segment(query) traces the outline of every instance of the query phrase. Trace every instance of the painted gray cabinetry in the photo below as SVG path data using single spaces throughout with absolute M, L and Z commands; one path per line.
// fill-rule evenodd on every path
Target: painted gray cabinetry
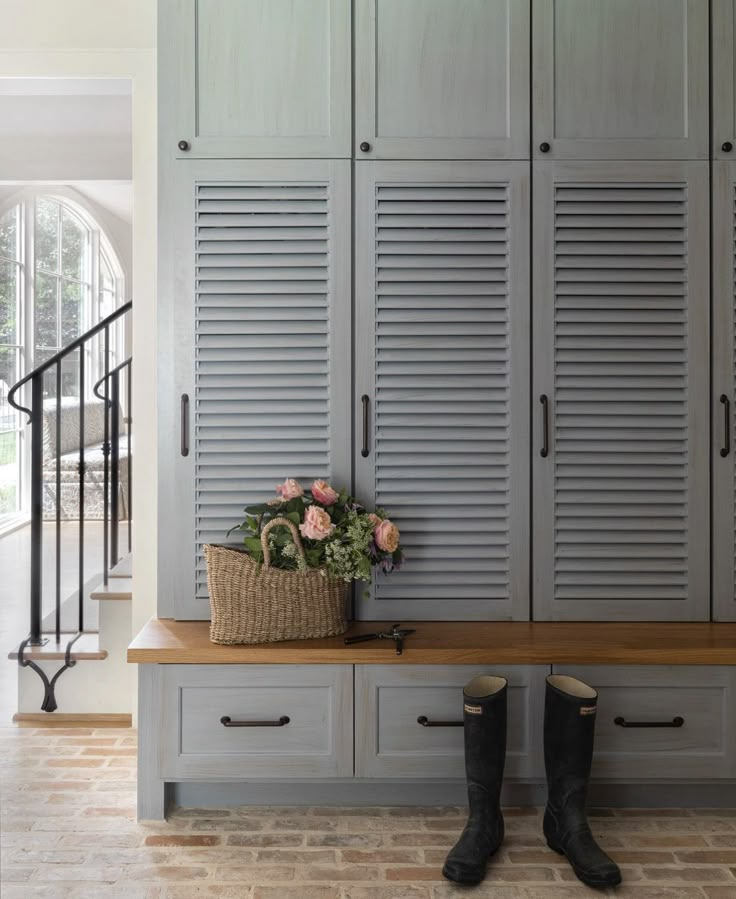
M 273 777 L 350 777 L 353 773 L 353 666 L 329 665 L 289 666 L 171 665 L 161 667 L 163 709 L 160 777 L 168 779 L 206 780 Z M 222 717 L 229 719 L 230 727 L 222 723 Z M 279 727 L 271 723 L 284 721 Z
M 709 57 L 708 46 L 709 0 L 533 0 L 533 86 L 533 153 L 536 158 L 603 159 L 708 159 Z
M 736 720 L 734 715 L 736 680 L 735 669 L 722 667 L 623 666 L 555 666 L 555 672 L 574 676 L 594 686 L 599 693 L 593 775 L 598 778 L 626 779 L 731 778 L 736 775 Z
M 713 188 L 713 368 L 711 457 L 713 486 L 713 613 L 715 620 L 736 621 L 736 541 L 735 528 L 736 488 L 736 432 L 734 424 L 736 403 L 736 162 L 714 161 L 712 168 Z
M 408 559 L 404 570 L 377 580 L 368 599 L 358 596 L 360 618 L 460 619 L 523 618 L 528 617 L 528 454 L 529 286 L 528 282 L 529 172 L 526 162 L 360 162 L 356 174 L 356 317 L 355 404 L 369 403 L 369 429 L 364 435 L 362 417 L 356 416 L 354 463 L 358 496 L 387 510 L 400 524 Z
M 366 665 L 355 668 L 356 726 L 356 777 L 448 778 L 465 776 L 463 728 L 447 723 L 463 721 L 463 686 L 477 675 L 490 673 L 506 677 L 509 683 L 506 775 L 513 778 L 543 778 L 542 735 L 545 677 L 549 672 L 549 666 L 515 666 L 487 669 L 475 666 L 412 666 Z M 427 719 L 424 725 L 418 718 Z
M 178 618 L 210 618 L 202 544 L 227 541 L 227 530 L 242 519 L 244 506 L 273 497 L 275 485 L 290 475 L 307 484 L 319 477 L 350 484 L 350 348 L 351 342 L 350 231 L 350 162 L 321 160 L 275 161 L 194 160 L 177 164 L 167 191 L 171 202 L 164 237 L 172 251 L 162 269 L 161 322 L 172 343 L 173 358 L 161 366 L 160 387 L 168 413 L 160 436 L 162 508 L 173 512 L 160 534 L 162 576 L 176 600 L 171 613 Z M 188 410 L 180 407 L 183 396 L 189 399 Z
M 168 157 L 349 157 L 351 148 L 351 0 L 159 0 L 161 100 L 174 108 L 161 110 L 168 127 L 163 137 Z
M 658 163 L 574 162 L 535 164 L 534 231 L 534 315 L 533 470 L 535 485 L 534 544 L 534 610 L 537 620 L 707 620 L 709 616 L 709 471 L 709 417 L 708 344 L 709 326 L 708 163 L 663 161 Z
M 736 63 L 734 57 L 736 53 L 736 0 L 712 0 L 712 146 L 714 159 L 736 159 Z
M 529 158 L 529 0 L 355 0 L 355 157 L 398 159 Z

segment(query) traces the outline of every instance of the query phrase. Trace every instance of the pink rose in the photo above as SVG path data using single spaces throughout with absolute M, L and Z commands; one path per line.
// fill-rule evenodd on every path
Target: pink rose
M 393 553 L 398 548 L 400 536 L 399 530 L 389 519 L 385 519 L 378 524 L 374 531 L 374 536 L 377 546 L 382 550 Z
M 339 495 L 325 480 L 315 480 L 311 486 L 311 492 L 314 499 L 323 505 L 328 506 L 333 505 L 338 499 Z
M 287 478 L 283 484 L 276 485 L 276 491 L 281 497 L 282 501 L 287 501 L 303 495 L 303 489 L 295 479 L 291 478 Z
M 381 523 L 382 519 L 378 515 L 374 513 L 370 513 L 368 516 L 369 521 L 373 524 L 374 528 Z
M 335 527 L 331 520 L 327 511 L 317 506 L 312 505 L 307 508 L 304 521 L 298 526 L 302 536 L 314 540 L 322 540 L 329 536 L 333 532 Z

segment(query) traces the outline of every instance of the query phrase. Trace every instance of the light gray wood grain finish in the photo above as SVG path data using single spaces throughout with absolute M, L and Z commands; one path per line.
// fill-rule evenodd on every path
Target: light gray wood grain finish
M 323 477 L 344 485 L 350 483 L 350 434 L 344 423 L 350 420 L 350 163 L 346 161 L 266 161 L 194 160 L 179 169 L 168 219 L 175 230 L 176 263 L 171 292 L 161 302 L 173 306 L 175 394 L 162 400 L 177 407 L 182 393 L 190 396 L 190 454 L 181 456 L 178 425 L 163 437 L 173 485 L 171 520 L 166 535 L 173 548 L 166 557 L 175 559 L 176 618 L 210 618 L 202 544 L 227 541 L 227 531 L 242 519 L 244 506 L 275 496 L 275 485 L 287 477 L 300 478 L 307 486 L 313 478 Z
M 162 776 L 162 739 L 161 724 L 164 702 L 160 665 L 140 665 L 138 669 L 138 758 L 137 781 L 137 815 L 139 820 L 164 820 L 166 815 L 166 786 Z
M 170 60 L 160 74 L 170 86 L 169 101 L 176 104 L 176 138 L 171 142 L 170 153 L 182 157 L 348 157 L 351 151 L 351 5 L 349 0 L 161 0 L 165 5 L 166 41 L 171 43 L 177 59 Z M 191 148 L 182 153 L 175 145 L 183 138 Z
M 362 420 L 357 416 L 355 439 L 356 488 L 364 501 L 384 508 L 400 528 L 408 559 L 405 569 L 377 579 L 369 598 L 359 597 L 359 618 L 453 619 L 526 618 L 528 606 L 528 315 L 528 165 L 523 163 L 367 162 L 358 165 L 356 192 L 356 405 L 367 394 L 371 410 L 368 457 L 362 457 Z
M 719 160 L 712 165 L 713 190 L 712 203 L 713 225 L 713 337 L 713 385 L 711 402 L 712 418 L 711 458 L 713 487 L 713 540 L 712 559 L 713 619 L 720 621 L 736 621 L 736 542 L 735 525 L 736 503 L 736 429 L 734 425 L 736 404 L 736 163 Z M 720 454 L 725 447 L 730 436 L 730 450 L 725 457 Z M 726 396 L 729 406 L 725 409 L 719 398 Z M 729 421 L 724 420 L 728 408 Z
M 734 56 L 736 52 L 736 0 L 712 0 L 712 34 L 711 39 L 712 57 L 712 156 L 717 159 L 734 159 L 736 155 L 736 62 Z M 724 149 L 723 145 L 728 142 L 733 145 L 731 149 Z
M 708 33 L 709 11 L 707 0 L 533 0 L 533 155 L 544 158 L 538 145 L 549 142 L 551 158 L 594 159 L 699 159 L 708 157 Z
M 597 778 L 727 778 L 736 775 L 736 732 L 734 719 L 736 672 L 731 668 L 565 666 L 554 671 L 576 677 L 593 686 L 599 692 L 593 774 Z M 619 715 L 629 722 L 670 722 L 677 716 L 684 718 L 684 725 L 674 728 L 624 728 L 613 723 Z
M 535 244 L 534 338 L 535 618 L 542 620 L 708 620 L 708 603 L 708 394 L 708 163 L 662 163 L 536 163 L 534 227 Z M 550 455 L 542 459 L 541 393 L 550 396 Z
M 356 0 L 356 52 L 355 155 L 363 157 L 358 145 L 365 140 L 371 144 L 371 158 L 529 158 L 529 0 Z
M 486 670 L 471 666 L 414 666 L 403 668 L 384 666 L 356 666 L 356 777 L 463 777 L 465 773 L 463 727 L 424 727 L 417 722 L 418 716 L 426 716 L 431 720 L 463 720 L 463 686 L 479 674 L 491 674 L 508 678 L 508 713 L 506 773 L 509 777 L 535 777 L 543 775 L 541 743 L 544 679 L 550 668 L 517 666 Z
M 353 666 L 285 666 L 167 666 L 163 672 L 164 710 L 161 725 L 163 744 L 162 774 L 167 778 L 208 779 L 228 778 L 353 776 Z M 291 720 L 282 727 L 225 727 L 220 720 L 223 716 L 246 721 L 278 720 L 284 715 Z

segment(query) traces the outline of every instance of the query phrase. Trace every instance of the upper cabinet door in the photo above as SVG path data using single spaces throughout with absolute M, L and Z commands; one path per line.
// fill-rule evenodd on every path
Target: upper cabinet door
M 537 158 L 600 159 L 696 159 L 709 157 L 708 35 L 709 0 L 533 0 L 533 153 Z
M 356 80 L 355 153 L 358 158 L 410 159 L 529 158 L 529 0 L 356 0 Z
M 713 166 L 713 356 L 713 387 L 711 404 L 713 428 L 712 452 L 713 492 L 713 616 L 716 621 L 736 621 L 736 431 L 734 426 L 736 401 L 736 162 L 716 161 Z
M 709 616 L 709 204 L 708 162 L 561 162 L 536 164 L 534 183 L 534 444 L 534 618 L 543 620 L 707 620 Z
M 713 117 L 712 122 L 713 140 L 712 144 L 714 157 L 722 159 L 736 159 L 736 63 L 734 57 L 736 50 L 736 0 L 713 0 L 712 13 L 712 58 L 713 68 L 712 89 Z
M 400 528 L 407 557 L 403 570 L 377 578 L 367 598 L 358 590 L 358 617 L 378 619 L 524 619 L 528 618 L 529 522 L 529 284 L 529 163 L 380 162 L 361 163 L 356 176 L 356 408 L 366 403 L 364 415 L 356 414 L 355 465 L 357 495 L 367 504 L 384 508 Z
M 160 434 L 160 501 L 168 526 L 161 531 L 161 571 L 174 593 L 176 618 L 210 618 L 203 544 L 228 542 L 228 530 L 243 519 L 243 507 L 267 500 L 285 477 L 295 477 L 306 485 L 316 478 L 350 484 L 350 285 L 350 162 L 346 160 L 195 160 L 190 165 L 177 167 L 167 193 L 162 233 L 168 251 L 161 274 L 160 328 L 172 340 L 158 380 L 164 417 Z
M 351 144 L 351 0 L 161 0 L 160 7 L 162 101 L 176 104 L 169 139 L 172 153 L 181 157 L 350 157 Z

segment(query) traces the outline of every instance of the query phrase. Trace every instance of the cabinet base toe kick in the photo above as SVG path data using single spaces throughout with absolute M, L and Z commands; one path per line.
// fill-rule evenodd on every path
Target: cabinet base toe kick
M 168 806 L 297 805 L 415 805 L 460 806 L 466 804 L 463 727 L 462 687 L 484 670 L 475 665 L 152 665 L 140 665 L 139 766 L 139 818 L 162 819 Z M 506 768 L 503 802 L 508 805 L 540 806 L 546 798 L 542 735 L 545 678 L 551 673 L 566 673 L 594 686 L 599 696 L 590 804 L 625 807 L 736 807 L 736 668 L 715 666 L 510 666 L 493 667 L 493 673 L 506 677 L 509 687 Z

